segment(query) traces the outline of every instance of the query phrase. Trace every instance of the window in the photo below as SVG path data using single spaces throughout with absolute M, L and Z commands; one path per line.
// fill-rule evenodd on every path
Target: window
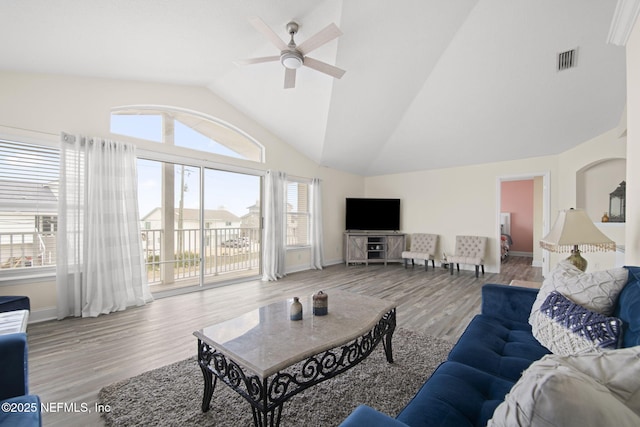
M 41 145 L 4 140 L 0 140 L 0 268 L 4 270 L 54 266 L 56 261 L 57 206 L 59 158 L 59 149 Z
M 310 224 L 309 199 L 309 184 L 305 182 L 292 181 L 288 181 L 286 188 L 286 245 L 289 247 L 309 246 Z
M 234 158 L 263 162 L 264 152 L 263 146 L 246 134 L 230 125 L 218 120 L 195 113 L 176 109 L 145 107 L 115 109 L 111 115 L 111 132 L 151 141 L 163 143 Z
M 45 234 L 49 234 L 57 232 L 57 216 L 49 215 L 41 215 L 36 217 L 36 229 L 40 231 L 41 233 Z

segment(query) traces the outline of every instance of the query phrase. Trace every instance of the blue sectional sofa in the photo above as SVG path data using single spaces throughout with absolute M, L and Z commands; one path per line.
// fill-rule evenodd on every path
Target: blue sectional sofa
M 450 353 L 447 360 L 441 364 L 408 404 L 395 419 L 364 405 L 357 407 L 340 427 L 365 426 L 369 427 L 418 426 L 438 426 L 442 427 L 485 426 L 498 406 L 529 365 L 550 352 L 533 337 L 528 319 L 538 291 L 534 289 L 488 284 L 482 288 L 482 313 L 474 317 Z M 640 267 L 627 267 L 629 271 L 627 283 L 619 296 L 614 315 L 623 321 L 623 336 L 622 347 L 640 346 Z
M 26 333 L 0 334 L 0 426 L 21 427 L 42 426 L 40 400 L 38 396 L 29 394 L 28 383 L 28 350 Z M 29 309 L 30 303 L 27 297 L 2 297 L 0 299 L 0 312 Z

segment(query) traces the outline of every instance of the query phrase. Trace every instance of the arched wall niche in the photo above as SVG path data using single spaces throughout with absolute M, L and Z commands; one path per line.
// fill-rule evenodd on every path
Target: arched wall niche
M 595 222 L 601 222 L 603 214 L 609 210 L 609 194 L 615 190 L 621 182 L 626 180 L 626 158 L 610 158 L 600 160 L 587 165 L 576 172 L 576 207 L 585 210 L 591 219 Z

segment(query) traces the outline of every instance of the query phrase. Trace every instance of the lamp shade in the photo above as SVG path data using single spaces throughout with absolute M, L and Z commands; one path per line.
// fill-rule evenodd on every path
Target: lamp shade
M 570 252 L 576 248 L 584 252 L 607 251 L 612 251 L 616 249 L 616 245 L 614 241 L 609 238 L 599 230 L 584 211 L 580 209 L 568 209 L 560 212 L 556 221 L 549 233 L 540 242 L 541 247 L 553 252 Z

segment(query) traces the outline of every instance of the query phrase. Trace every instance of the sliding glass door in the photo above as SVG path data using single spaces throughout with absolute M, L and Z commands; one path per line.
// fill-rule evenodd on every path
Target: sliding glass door
M 138 159 L 139 205 L 143 245 L 145 252 L 147 272 L 152 291 L 159 291 L 190 286 L 198 286 L 245 277 L 256 276 L 260 273 L 260 210 L 261 178 L 253 175 L 210 169 L 199 166 Z
M 204 223 L 206 251 L 204 274 L 210 277 L 219 278 L 231 278 L 258 275 L 260 271 L 261 233 L 260 226 L 261 222 L 260 199 L 261 178 L 257 176 L 204 168 Z

